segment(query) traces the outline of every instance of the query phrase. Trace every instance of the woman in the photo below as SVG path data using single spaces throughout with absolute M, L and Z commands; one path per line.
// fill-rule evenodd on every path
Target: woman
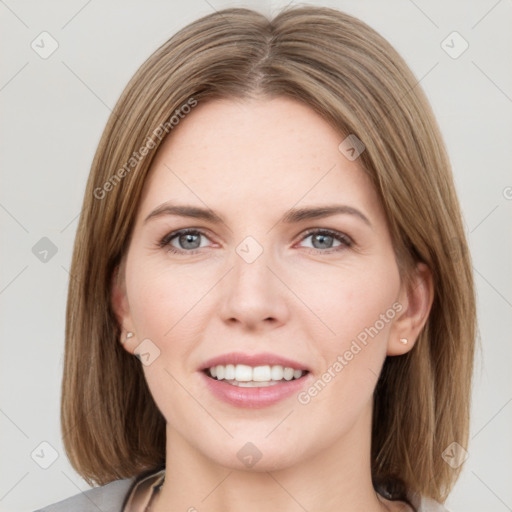
M 43 510 L 204 511 L 233 510 L 440 511 L 460 472 L 468 439 L 469 405 L 475 331 L 475 305 L 470 261 L 448 159 L 430 107 L 410 70 L 389 43 L 361 21 L 329 8 L 301 7 L 283 11 L 272 20 L 247 9 L 228 9 L 200 19 L 177 33 L 145 62 L 127 86 L 109 120 L 93 162 L 76 239 L 69 290 L 62 406 L 64 441 L 71 463 L 87 482 L 100 486 Z

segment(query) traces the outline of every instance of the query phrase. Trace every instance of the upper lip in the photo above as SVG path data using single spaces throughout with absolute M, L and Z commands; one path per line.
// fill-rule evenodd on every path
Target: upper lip
M 214 366 L 221 365 L 234 364 L 232 365 L 242 364 L 254 367 L 267 365 L 271 366 L 276 365 L 280 365 L 284 367 L 289 367 L 298 370 L 310 371 L 308 367 L 302 363 L 271 353 L 248 354 L 240 352 L 233 352 L 217 356 L 208 360 L 201 366 L 200 370 L 205 370 Z

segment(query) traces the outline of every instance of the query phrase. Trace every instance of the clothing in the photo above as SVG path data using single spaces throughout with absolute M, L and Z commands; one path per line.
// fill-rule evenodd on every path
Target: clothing
M 35 512 L 96 512 L 100 510 L 104 512 L 144 512 L 152 497 L 162 484 L 165 476 L 165 469 L 128 479 L 118 480 L 100 487 L 94 488 L 39 510 Z M 444 506 L 430 499 L 410 493 L 408 497 L 412 505 L 416 508 L 416 512 L 449 512 Z

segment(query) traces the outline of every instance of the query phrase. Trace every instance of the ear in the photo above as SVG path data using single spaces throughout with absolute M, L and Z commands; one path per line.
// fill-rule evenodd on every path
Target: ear
M 433 279 L 431 270 L 425 263 L 418 263 L 416 268 L 408 279 L 402 285 L 398 302 L 402 307 L 396 317 L 391 330 L 386 354 L 392 356 L 405 354 L 412 349 L 422 329 L 427 321 L 433 301 L 434 296 Z M 408 340 L 405 343 L 399 340 Z
M 111 299 L 112 307 L 120 328 L 120 343 L 131 355 L 136 345 L 135 338 L 129 304 L 126 292 L 125 279 L 125 266 L 124 261 L 115 268 L 112 276 Z

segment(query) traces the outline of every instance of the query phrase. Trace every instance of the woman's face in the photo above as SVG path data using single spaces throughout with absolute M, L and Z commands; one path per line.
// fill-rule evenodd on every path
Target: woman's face
M 404 335 L 407 295 L 402 287 L 384 212 L 371 183 L 350 151 L 340 152 L 342 137 L 309 107 L 289 99 L 237 101 L 217 100 L 199 105 L 177 126 L 158 152 L 145 186 L 121 279 L 122 283 L 113 296 L 124 329 L 136 334 L 123 345 L 131 352 L 140 353 L 148 386 L 167 423 L 168 443 L 179 445 L 226 467 L 245 468 L 257 462 L 257 469 L 283 469 L 343 443 L 356 451 L 368 446 L 373 392 L 386 355 L 408 351 L 398 340 Z

